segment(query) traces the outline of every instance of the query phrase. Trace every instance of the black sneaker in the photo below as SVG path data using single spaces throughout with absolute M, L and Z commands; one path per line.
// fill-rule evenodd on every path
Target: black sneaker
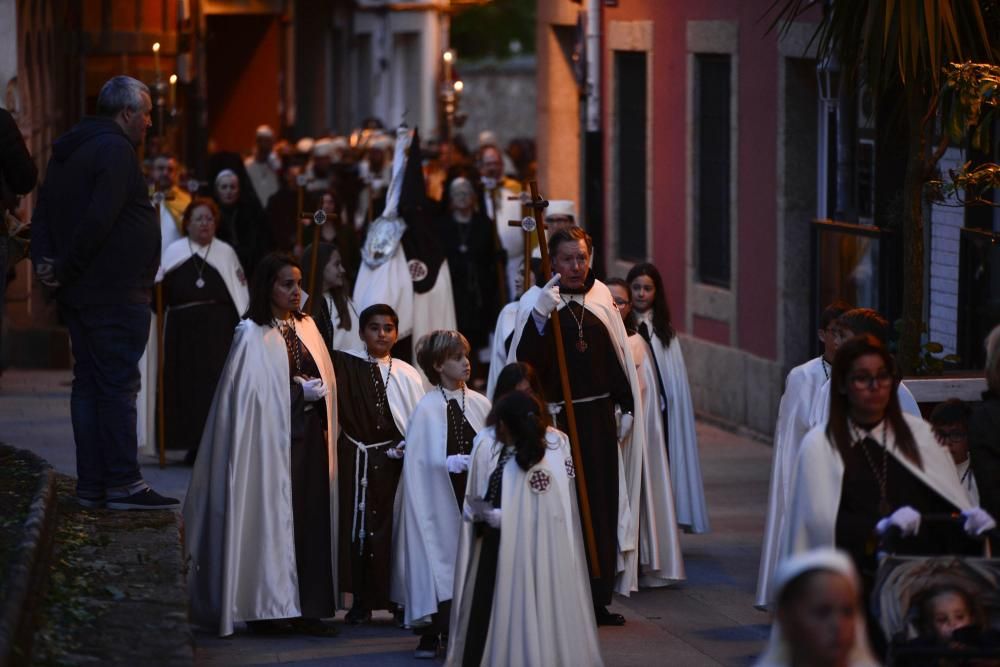
M 181 504 L 179 500 L 162 496 L 149 488 L 124 497 L 112 499 L 106 502 L 106 508 L 114 510 L 170 510 L 179 509 Z
M 76 503 L 81 506 L 88 509 L 101 509 L 105 507 L 106 501 L 104 497 L 94 498 L 88 498 L 77 495 L 75 498 Z
M 431 659 L 436 658 L 440 644 L 438 635 L 429 633 L 422 636 L 417 648 L 414 653 L 414 658 L 419 659 Z

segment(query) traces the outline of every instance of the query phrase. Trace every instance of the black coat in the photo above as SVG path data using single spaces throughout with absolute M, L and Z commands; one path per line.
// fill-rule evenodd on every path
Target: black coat
M 974 411 L 969 421 L 968 437 L 971 465 L 980 496 L 980 506 L 996 518 L 1000 517 L 1000 396 L 988 391 L 983 394 L 983 402 Z
M 27 193 L 34 188 L 37 180 L 37 168 L 31 157 L 25 144 L 21 133 L 10 113 L 4 109 L 0 109 L 0 197 L 6 198 L 9 194 L 22 195 Z
M 32 220 L 32 261 L 42 263 L 44 258 L 53 258 L 56 277 L 61 285 L 57 294 L 59 301 L 72 305 L 138 303 L 150 303 L 153 281 L 160 261 L 161 237 L 159 225 L 134 147 L 115 120 L 103 117 L 87 117 L 56 141 Z

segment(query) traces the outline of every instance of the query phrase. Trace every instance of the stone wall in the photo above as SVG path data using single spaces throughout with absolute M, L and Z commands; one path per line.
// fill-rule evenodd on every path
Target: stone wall
M 457 69 L 464 84 L 459 110 L 467 116 L 467 120 L 456 132 L 463 135 L 471 148 L 476 148 L 479 133 L 487 129 L 495 132 L 501 145 L 505 147 L 512 138 L 536 138 L 536 58 L 532 56 L 523 56 L 500 62 L 488 61 L 476 63 L 458 63 Z

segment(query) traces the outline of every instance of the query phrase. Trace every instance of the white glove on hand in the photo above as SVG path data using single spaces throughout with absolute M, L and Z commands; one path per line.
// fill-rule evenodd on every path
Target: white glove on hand
M 494 529 L 500 529 L 501 521 L 501 509 L 495 508 L 484 513 L 482 520 Z
M 980 507 L 975 507 L 961 512 L 962 516 L 966 518 L 963 528 L 968 535 L 973 536 L 977 536 L 981 535 L 985 532 L 996 528 L 997 524 L 993 517 L 987 512 Z
M 617 435 L 619 443 L 623 441 L 628 437 L 632 430 L 634 419 L 632 414 L 627 413 L 623 413 L 620 418 L 618 426 L 618 431 Z
M 46 287 L 53 288 L 57 288 L 60 284 L 55 276 L 54 265 L 53 258 L 43 257 L 41 262 L 34 265 L 35 273 L 38 280 Z
M 916 535 L 919 531 L 921 519 L 921 515 L 910 506 L 905 506 L 898 509 L 889 516 L 882 519 L 876 524 L 876 530 L 879 535 L 883 534 L 893 525 L 897 526 L 901 531 L 901 536 L 906 537 Z
M 447 456 L 446 463 L 449 473 L 454 474 L 462 473 L 468 470 L 470 455 L 462 454 Z
M 397 446 L 393 447 L 389 447 L 386 451 L 386 456 L 391 459 L 398 460 L 403 458 L 405 453 L 405 449 L 406 443 L 404 439 Z
M 556 310 L 561 300 L 559 288 L 558 284 L 562 275 L 556 273 L 551 278 L 542 288 L 537 297 L 533 310 L 544 318 L 547 318 L 550 314 Z
M 301 385 L 303 392 L 304 398 L 306 402 L 315 402 L 325 397 L 328 393 L 328 389 L 324 384 L 321 378 L 316 378 L 311 380 L 307 380 L 300 376 L 296 376 L 292 380 Z

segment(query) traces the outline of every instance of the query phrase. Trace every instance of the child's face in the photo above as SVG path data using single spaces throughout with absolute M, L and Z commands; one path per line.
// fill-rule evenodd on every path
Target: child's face
M 652 307 L 655 295 L 655 286 L 651 277 L 644 275 L 636 277 L 631 283 L 632 301 L 632 308 L 640 313 L 644 313 Z
M 462 352 L 449 357 L 442 363 L 435 367 L 440 374 L 443 380 L 453 383 L 463 383 L 469 379 L 471 369 L 471 365 L 466 353 Z
M 937 638 L 944 640 L 950 639 L 955 630 L 966 626 L 972 623 L 971 613 L 964 599 L 959 594 L 948 592 L 935 596 L 930 602 L 931 621 Z
M 389 354 L 398 337 L 398 331 L 392 318 L 386 315 L 374 315 L 360 332 L 370 355 L 376 358 L 382 358 Z
M 816 664 L 833 665 L 846 664 L 846 660 L 854 644 L 857 619 L 859 611 L 856 592 L 848 579 L 839 573 L 822 572 L 811 576 L 800 596 L 786 607 L 778 610 L 778 615 L 792 650 L 793 658 L 801 659 L 807 656 Z
M 934 432 L 940 444 L 948 449 L 953 459 L 956 464 L 962 463 L 968 459 L 969 452 L 967 430 L 966 425 L 960 422 L 952 424 L 939 424 L 934 426 Z

